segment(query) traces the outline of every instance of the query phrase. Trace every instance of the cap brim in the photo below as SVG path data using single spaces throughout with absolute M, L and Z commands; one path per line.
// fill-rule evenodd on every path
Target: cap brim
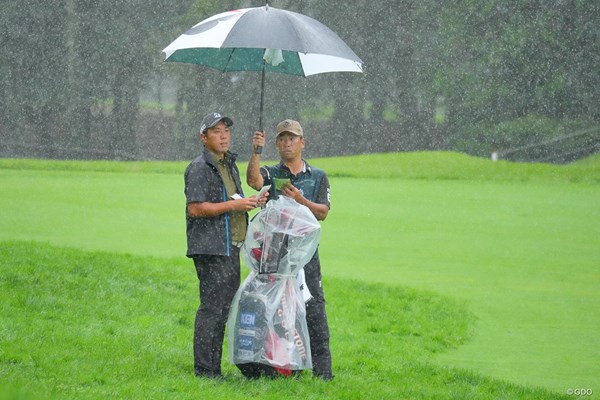
M 223 117 L 215 121 L 209 126 L 208 125 L 206 129 L 212 128 L 222 121 L 228 126 L 232 126 L 233 125 L 233 121 L 231 118 L 227 117 Z
M 295 136 L 303 137 L 303 134 L 299 134 L 295 132 L 287 131 L 288 130 L 284 131 L 283 131 L 277 134 L 277 137 L 281 135 L 282 134 L 287 133 L 291 134 Z

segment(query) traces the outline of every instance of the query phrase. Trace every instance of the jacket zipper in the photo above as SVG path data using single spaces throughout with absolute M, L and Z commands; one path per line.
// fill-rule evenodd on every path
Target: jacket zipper
M 230 249 L 231 245 L 230 241 L 229 224 L 229 213 L 227 212 L 225 213 L 226 233 L 226 238 L 227 256 L 230 256 Z M 227 200 L 227 194 L 225 184 L 224 186 L 224 182 L 222 187 L 223 195 L 223 201 L 226 202 Z

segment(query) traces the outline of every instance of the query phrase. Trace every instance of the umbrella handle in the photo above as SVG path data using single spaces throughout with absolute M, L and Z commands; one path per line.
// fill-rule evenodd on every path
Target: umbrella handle
M 260 97 L 259 118 L 259 131 L 263 131 L 263 109 L 264 97 L 265 75 L 265 62 L 263 58 L 262 74 L 261 81 L 261 93 Z M 256 154 L 261 154 L 262 152 L 262 146 L 257 146 L 254 150 L 255 155 Z

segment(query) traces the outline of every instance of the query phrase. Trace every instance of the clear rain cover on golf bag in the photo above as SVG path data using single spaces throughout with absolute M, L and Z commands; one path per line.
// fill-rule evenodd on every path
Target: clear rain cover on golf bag
M 320 224 L 309 209 L 284 196 L 280 196 L 277 200 L 271 201 L 250 222 L 242 250 L 242 257 L 252 271 L 238 290 L 232 304 L 228 322 L 229 330 L 229 354 L 230 362 L 237 365 L 246 377 L 256 377 L 263 375 L 291 375 L 294 371 L 312 368 L 312 364 L 305 305 L 297 278 L 298 274 L 314 255 L 320 238 Z

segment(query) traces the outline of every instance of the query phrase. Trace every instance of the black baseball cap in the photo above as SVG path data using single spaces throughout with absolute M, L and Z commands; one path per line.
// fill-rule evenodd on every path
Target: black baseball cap
M 203 133 L 208 129 L 213 127 L 222 120 L 227 126 L 232 126 L 233 122 L 231 118 L 225 116 L 218 112 L 212 112 L 204 117 L 201 124 L 200 131 Z

